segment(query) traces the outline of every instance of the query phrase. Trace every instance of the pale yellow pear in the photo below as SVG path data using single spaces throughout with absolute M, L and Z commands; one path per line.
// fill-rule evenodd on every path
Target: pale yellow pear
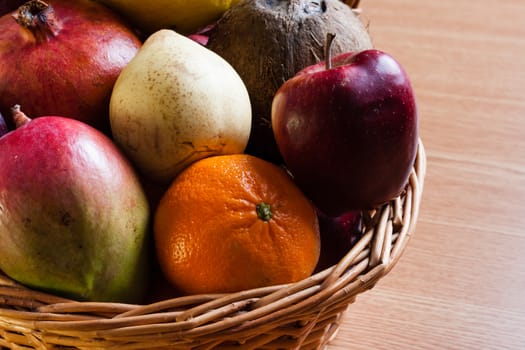
M 148 34 L 163 28 L 171 28 L 183 34 L 191 34 L 207 25 L 212 23 L 221 17 L 224 12 L 241 0 L 151 0 L 147 1 L 139 0 L 96 0 L 112 8 L 135 24 L 140 29 Z
M 136 55 L 123 70 L 116 81 L 110 100 L 110 120 L 113 137 L 127 155 L 145 176 L 157 182 L 168 183 L 181 171 L 190 164 L 205 157 L 224 154 L 242 153 L 247 145 L 251 129 L 251 107 L 249 95 L 243 81 L 229 63 L 213 52 L 190 39 L 172 30 L 163 29 L 154 33 L 149 37 Z

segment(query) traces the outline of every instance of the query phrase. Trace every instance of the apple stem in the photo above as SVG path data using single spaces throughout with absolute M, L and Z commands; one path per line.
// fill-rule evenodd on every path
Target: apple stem
M 15 125 L 15 128 L 18 128 L 26 124 L 32 120 L 26 115 L 26 114 L 21 111 L 21 108 L 19 104 L 15 105 L 11 108 L 12 117 Z
M 328 33 L 327 36 L 325 48 L 325 53 L 326 69 L 328 70 L 332 68 L 332 52 L 331 54 L 333 42 L 335 38 L 336 35 L 333 33 Z
M 41 0 L 31 0 L 20 6 L 16 12 L 12 16 L 18 24 L 29 31 L 33 36 L 37 42 L 44 42 L 58 35 L 58 34 L 62 28 L 62 25 L 56 16 L 53 7 Z

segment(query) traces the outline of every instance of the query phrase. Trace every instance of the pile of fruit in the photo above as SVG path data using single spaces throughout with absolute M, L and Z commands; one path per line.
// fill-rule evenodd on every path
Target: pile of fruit
M 299 281 L 337 262 L 362 235 L 363 213 L 395 198 L 404 191 L 415 159 L 418 141 L 418 122 L 415 98 L 405 70 L 390 54 L 373 48 L 369 34 L 350 6 L 343 1 L 183 0 L 50 0 L 0 1 L 0 271 L 25 286 L 80 300 L 144 303 L 163 290 L 167 296 L 201 293 L 221 293 Z

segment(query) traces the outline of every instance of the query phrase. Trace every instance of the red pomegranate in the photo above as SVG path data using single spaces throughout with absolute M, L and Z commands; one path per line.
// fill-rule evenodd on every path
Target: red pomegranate
M 31 0 L 12 12 L 0 17 L 0 112 L 6 116 L 10 114 L 9 109 L 16 104 L 21 104 L 29 115 L 62 115 L 82 121 L 104 131 L 109 131 L 109 100 L 113 86 L 120 72 L 136 53 L 142 43 L 130 27 L 116 14 L 102 5 L 90 0 Z

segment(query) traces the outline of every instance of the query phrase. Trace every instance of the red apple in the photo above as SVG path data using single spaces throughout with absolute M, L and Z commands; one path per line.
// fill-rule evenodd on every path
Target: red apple
M 390 54 L 377 50 L 367 50 L 356 53 L 345 53 L 321 63 L 307 67 L 283 84 L 274 97 L 272 108 L 272 126 L 277 143 L 286 165 L 301 188 L 321 210 L 331 216 L 337 216 L 349 211 L 373 208 L 390 200 L 400 194 L 405 187 L 415 159 L 418 141 L 418 119 L 414 94 L 408 77 L 404 69 Z
M 318 218 L 320 230 L 321 244 L 321 252 L 316 271 L 320 271 L 338 263 L 350 250 L 354 245 L 362 236 L 363 220 L 362 211 L 353 211 L 345 213 L 337 217 L 330 217 L 325 214 L 318 211 Z

